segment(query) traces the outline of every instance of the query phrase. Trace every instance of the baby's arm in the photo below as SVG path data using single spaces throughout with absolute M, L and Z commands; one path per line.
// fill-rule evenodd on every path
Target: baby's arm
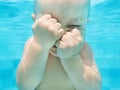
M 26 44 L 24 52 L 24 54 L 20 63 L 18 67 L 17 74 L 17 79 L 18 89 L 21 90 L 34 90 L 41 81 L 42 80 L 42 76 L 44 71 L 45 65 L 48 57 L 48 53 L 47 49 L 44 53 L 42 50 L 40 46 L 40 45 L 37 44 L 33 39 L 32 37 Z
M 42 16 L 41 17 L 41 18 L 34 23 L 33 28 L 33 37 L 28 40 L 25 46 L 25 48 L 23 56 L 21 61 L 18 67 L 17 74 L 17 81 L 18 89 L 21 90 L 34 90 L 40 83 L 42 79 L 42 77 L 44 73 L 45 68 L 48 57 L 49 51 L 49 49 L 53 46 L 57 39 L 59 39 L 64 32 L 63 31 L 61 28 L 61 24 L 60 23 L 56 23 L 58 22 L 50 16 L 52 15 L 47 14 Z
M 86 43 L 85 42 L 83 49 L 81 51 L 80 55 L 83 61 L 85 66 L 84 67 L 84 74 L 83 75 L 86 82 L 85 81 L 86 85 L 91 86 L 90 88 L 88 87 L 86 87 L 87 89 L 92 90 L 102 90 L 102 82 L 101 84 L 102 80 L 101 82 L 101 77 L 95 62 L 92 50 L 90 46 Z
M 99 72 L 98 72 L 93 59 L 92 52 L 90 48 L 87 44 L 84 44 L 83 49 L 82 47 L 82 51 L 81 48 L 81 46 L 79 46 L 79 41 L 80 43 L 82 39 L 79 38 L 82 38 L 79 33 L 77 35 L 78 30 L 75 29 L 71 32 L 70 32 L 62 37 L 62 41 L 60 41 L 60 48 L 58 49 L 58 53 L 61 59 L 62 64 L 66 72 L 73 83 L 76 89 L 77 90 L 101 90 L 101 82 Z M 80 55 L 78 52 L 81 50 L 81 53 Z

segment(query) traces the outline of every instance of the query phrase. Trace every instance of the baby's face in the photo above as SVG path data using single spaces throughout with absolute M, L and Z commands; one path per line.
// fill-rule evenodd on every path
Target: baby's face
M 67 30 L 68 29 L 72 26 L 75 26 L 71 28 L 73 28 L 77 26 L 78 28 L 78 25 L 81 26 L 85 25 L 83 24 L 86 23 L 88 14 L 88 7 L 86 3 L 88 1 L 84 0 L 38 0 L 40 4 L 40 13 L 43 14 L 49 13 L 61 23 L 63 28 Z

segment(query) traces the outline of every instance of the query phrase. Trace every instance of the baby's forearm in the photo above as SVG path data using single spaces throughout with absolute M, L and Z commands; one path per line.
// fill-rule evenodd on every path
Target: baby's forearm
M 98 73 L 99 75 L 99 73 L 95 71 L 92 67 L 86 68 L 86 66 L 83 61 L 81 57 L 79 56 L 81 55 L 77 55 L 75 56 L 74 56 L 68 59 L 61 60 L 62 63 L 64 68 L 67 73 L 69 77 L 73 83 L 76 89 L 77 90 L 101 90 L 100 87 L 101 89 L 101 85 L 100 81 Z
M 24 54 L 20 63 L 18 67 L 17 74 L 17 82 L 19 90 L 34 90 L 40 82 L 42 79 L 43 74 L 45 69 L 46 64 L 49 52 L 48 50 L 44 50 L 33 40 L 30 41 L 32 42 L 28 44 L 30 44 L 24 52 Z

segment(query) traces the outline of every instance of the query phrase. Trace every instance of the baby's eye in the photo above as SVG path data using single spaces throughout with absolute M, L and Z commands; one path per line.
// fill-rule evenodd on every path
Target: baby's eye
M 67 25 L 66 27 L 71 29 L 75 28 L 80 29 L 84 26 L 81 25 Z

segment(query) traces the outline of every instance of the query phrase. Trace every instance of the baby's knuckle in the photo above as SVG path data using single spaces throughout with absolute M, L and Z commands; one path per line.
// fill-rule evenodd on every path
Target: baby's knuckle
M 49 26 L 45 25 L 42 27 L 45 29 L 49 29 Z
M 59 36 L 62 37 L 60 36 L 64 35 L 64 31 L 61 30 L 60 32 L 59 30 L 57 31 Z
M 57 20 L 53 18 L 50 20 L 53 22 L 57 22 Z
M 59 23 L 55 23 L 59 26 L 61 26 L 61 24 Z
M 53 29 L 54 29 L 52 25 L 47 27 L 49 28 L 48 29 L 51 31 L 53 31 Z
M 62 40 L 66 40 L 64 39 L 68 38 L 64 35 L 62 38 Z
M 50 23 L 46 21 L 47 22 L 42 23 L 41 25 L 46 29 L 48 29 L 50 27 Z
M 80 31 L 76 28 L 72 30 L 75 32 L 79 32 Z
M 61 24 L 57 23 L 53 26 L 57 29 L 57 30 L 61 28 Z
M 44 16 L 48 17 L 52 17 L 51 14 L 47 14 Z
M 40 19 L 37 21 L 37 24 L 41 24 L 45 22 L 44 21 Z
M 59 28 L 62 26 L 60 23 L 57 23 Z
M 68 32 L 65 34 L 71 36 L 73 34 L 70 32 Z

